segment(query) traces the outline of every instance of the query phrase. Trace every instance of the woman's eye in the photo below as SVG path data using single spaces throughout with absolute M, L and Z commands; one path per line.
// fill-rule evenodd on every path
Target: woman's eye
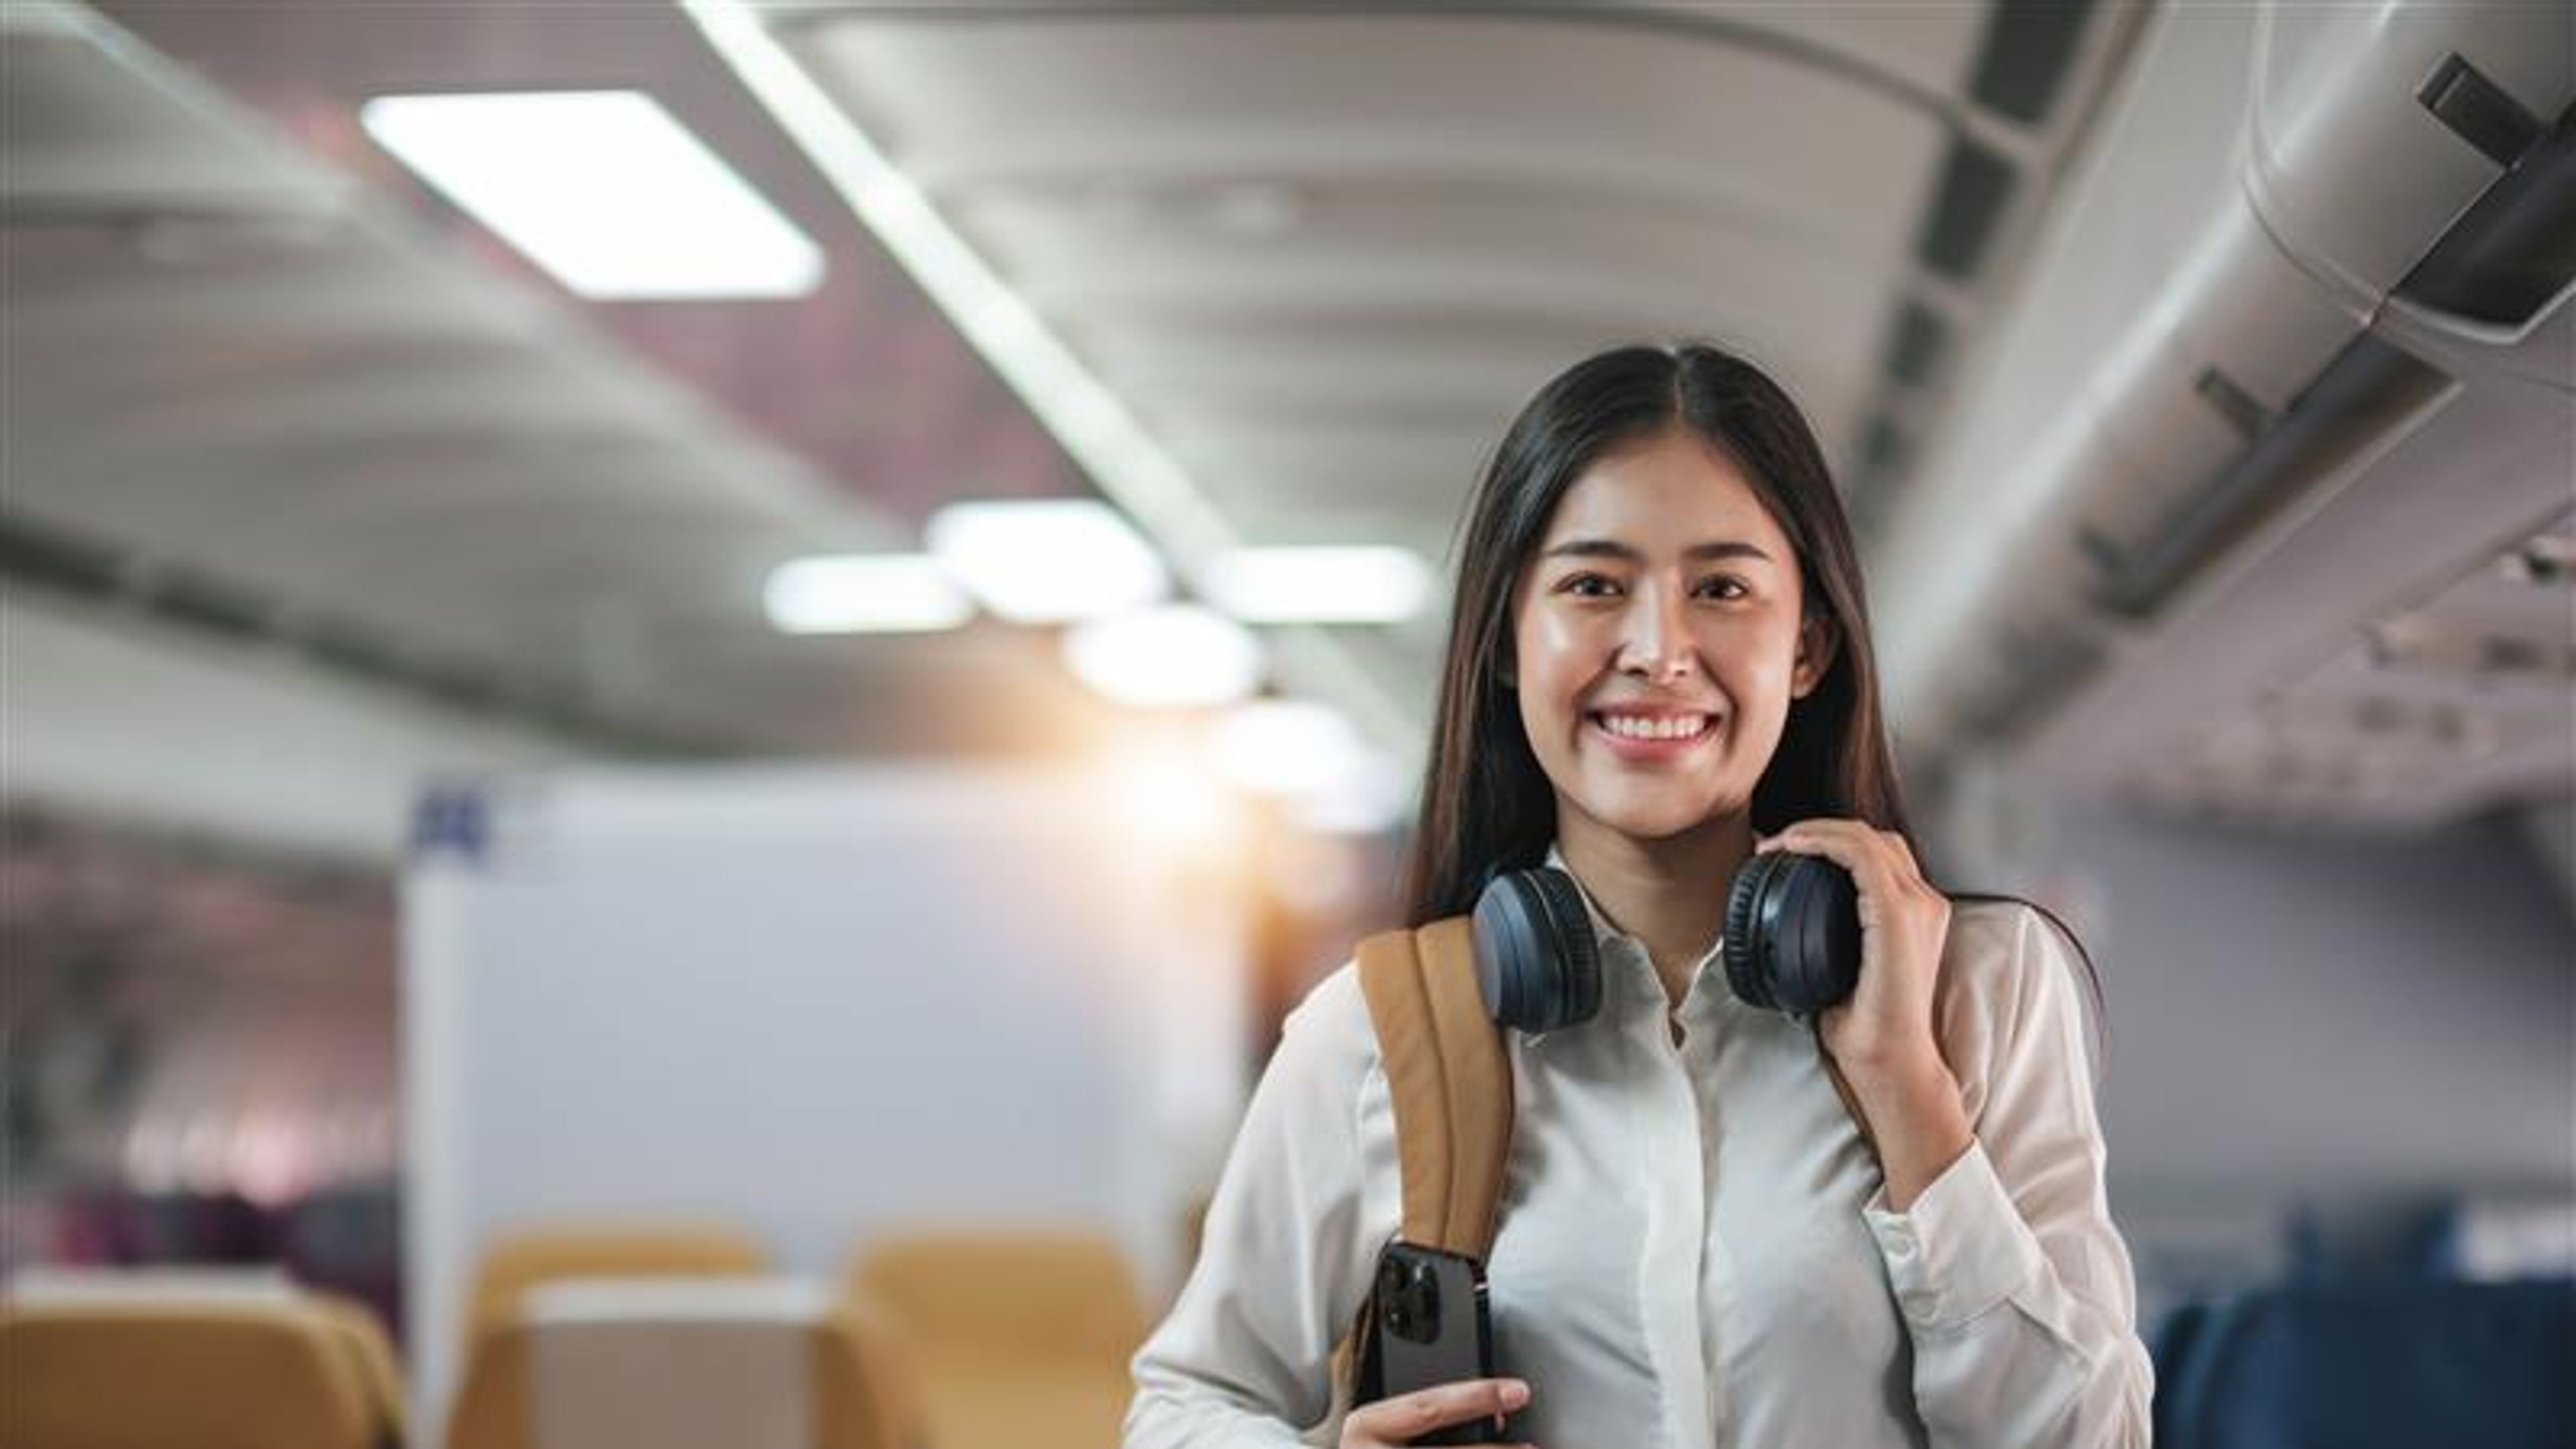
M 1749 596 L 1749 591 L 1740 580 L 1730 577 L 1720 577 L 1704 580 L 1699 586 L 1699 592 L 1705 596 L 1729 600 Z
M 1616 591 L 1616 583 L 1600 574 L 1583 573 L 1570 576 L 1559 584 L 1559 590 L 1580 597 L 1607 597 Z

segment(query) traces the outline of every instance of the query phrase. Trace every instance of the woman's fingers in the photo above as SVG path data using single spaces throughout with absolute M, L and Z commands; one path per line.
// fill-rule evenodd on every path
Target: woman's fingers
M 1345 1419 L 1342 1442 L 1346 1449 L 1376 1449 L 1380 1446 L 1400 1445 L 1429 1432 L 1479 1419 L 1495 1418 L 1518 1410 L 1529 1402 L 1530 1390 L 1524 1381 L 1500 1378 L 1459 1381 L 1382 1400 L 1357 1408 Z
M 1757 843 L 1756 854 L 1782 849 L 1824 857 L 1844 867 L 1866 893 L 1873 887 L 1883 888 L 1888 894 L 1909 893 L 1924 886 L 1910 850 L 1898 834 L 1876 830 L 1858 821 L 1822 818 L 1800 821 Z
M 1863 933 L 1861 977 L 1850 1000 L 1823 1013 L 1818 1022 L 1828 1053 L 1847 1070 L 1871 1068 L 1874 1063 L 1899 1063 L 1939 1052 L 1933 1018 L 1940 964 L 1953 912 L 1951 901 L 1923 879 L 1915 857 L 1901 835 L 1850 819 L 1820 818 L 1797 821 L 1757 844 L 1760 851 L 1786 850 L 1825 857 L 1844 867 L 1854 878 Z

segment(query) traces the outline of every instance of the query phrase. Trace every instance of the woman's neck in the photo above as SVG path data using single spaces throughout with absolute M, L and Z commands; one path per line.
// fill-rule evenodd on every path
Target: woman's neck
M 1691 985 L 1691 976 L 1722 929 L 1728 887 L 1738 866 L 1752 853 L 1753 833 L 1747 814 L 1713 820 L 1684 834 L 1656 840 L 1638 840 L 1573 811 L 1560 811 L 1557 846 L 1562 858 L 1612 925 L 1644 942 L 1669 1003 L 1677 1007 Z

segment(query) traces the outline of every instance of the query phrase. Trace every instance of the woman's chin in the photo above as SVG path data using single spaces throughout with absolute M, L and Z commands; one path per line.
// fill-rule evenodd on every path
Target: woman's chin
M 1678 803 L 1667 794 L 1654 800 L 1605 800 L 1584 811 L 1597 822 L 1620 835 L 1639 841 L 1661 841 L 1689 832 L 1726 813 L 1726 802 L 1716 799 Z

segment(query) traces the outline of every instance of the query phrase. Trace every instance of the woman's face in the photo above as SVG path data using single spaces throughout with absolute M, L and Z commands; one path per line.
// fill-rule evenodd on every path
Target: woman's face
M 1782 733 L 1790 700 L 1810 693 L 1831 663 L 1833 642 L 1828 624 L 1802 625 L 1801 571 L 1789 541 L 1735 465 L 1678 428 L 1611 452 L 1581 475 L 1560 501 L 1532 564 L 1516 584 L 1512 615 L 1516 688 L 1523 726 L 1557 797 L 1560 835 L 1592 822 L 1634 839 L 1657 841 L 1745 810 Z

